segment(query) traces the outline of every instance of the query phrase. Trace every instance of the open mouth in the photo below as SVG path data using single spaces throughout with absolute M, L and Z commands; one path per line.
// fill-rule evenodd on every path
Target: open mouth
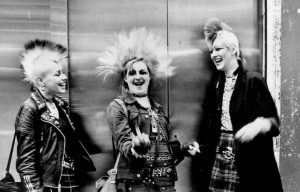
M 132 83 L 134 84 L 132 85 L 138 86 L 142 86 L 144 83 L 144 81 L 136 81 Z
M 65 82 L 63 83 L 59 83 L 58 86 L 62 88 L 66 88 L 66 83 Z
M 222 58 L 218 57 L 217 58 L 213 58 L 214 63 L 217 63 L 215 64 L 222 62 L 224 60 Z

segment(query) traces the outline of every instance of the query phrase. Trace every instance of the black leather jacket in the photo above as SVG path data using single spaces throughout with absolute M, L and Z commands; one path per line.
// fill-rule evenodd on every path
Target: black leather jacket
M 46 106 L 45 101 L 37 89 L 31 95 L 23 104 L 20 109 L 16 119 L 15 127 L 18 141 L 16 166 L 22 180 L 30 190 L 28 191 L 42 191 L 43 187 L 46 186 L 59 187 L 62 171 L 63 155 L 65 151 L 65 146 L 66 144 L 65 137 L 59 128 L 59 123 L 57 119 L 51 115 L 49 110 Z M 75 158 L 76 171 L 79 168 L 83 168 L 83 171 L 91 171 L 96 170 L 88 153 L 80 141 L 78 140 L 77 154 Z M 71 127 L 75 131 L 67 112 L 67 103 L 59 98 L 55 97 L 54 101 L 59 108 L 61 108 Z

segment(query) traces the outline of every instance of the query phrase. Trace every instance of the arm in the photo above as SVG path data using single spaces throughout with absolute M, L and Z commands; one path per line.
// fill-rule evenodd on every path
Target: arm
M 269 130 L 268 128 L 264 130 L 265 132 L 266 133 L 271 135 L 272 136 L 278 136 L 280 132 L 279 127 L 279 118 L 278 116 L 276 107 L 272 97 L 269 91 L 266 83 L 264 79 L 259 75 L 253 79 L 252 91 L 253 89 L 255 93 L 255 104 L 256 102 L 255 109 L 255 113 L 257 113 L 257 117 L 260 117 L 268 121 L 269 121 Z
M 36 129 L 36 124 L 38 117 L 36 113 L 32 108 L 32 107 L 25 103 L 21 108 L 17 117 L 15 125 L 18 143 L 17 149 L 18 153 L 17 162 L 17 170 L 19 173 L 21 178 L 26 185 L 30 192 L 33 191 L 42 191 L 42 186 L 41 175 L 40 171 L 42 170 L 40 165 L 39 142 L 40 137 Z
M 129 125 L 128 119 L 124 111 L 120 105 L 115 101 L 114 101 L 108 106 L 107 111 L 107 116 L 108 124 L 112 132 L 114 140 L 114 143 L 116 143 L 118 149 L 122 155 L 126 159 L 130 162 L 135 162 L 140 160 L 142 160 L 135 157 L 132 150 L 132 144 L 131 133 L 132 133 L 131 129 Z
M 236 137 L 238 139 L 242 142 L 248 142 L 250 141 L 259 134 L 264 134 L 270 136 L 276 136 L 280 134 L 279 127 L 279 119 L 277 114 L 277 110 L 275 104 L 271 95 L 263 78 L 259 75 L 254 75 L 249 82 L 250 87 L 251 91 L 251 97 L 253 100 L 252 104 L 253 106 L 252 112 L 254 116 L 252 117 L 254 120 L 243 127 L 237 132 Z

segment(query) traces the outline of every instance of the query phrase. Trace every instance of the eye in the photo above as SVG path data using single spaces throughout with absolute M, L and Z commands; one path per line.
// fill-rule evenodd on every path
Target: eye
M 132 70 L 128 72 L 129 77 L 130 76 L 134 76 L 136 73 L 136 71 L 134 70 Z
M 62 73 L 62 71 L 60 70 L 58 71 L 56 71 L 54 75 L 54 76 L 58 76 L 59 77 Z
M 141 75 L 145 75 L 149 73 L 145 70 L 141 70 L 140 73 Z

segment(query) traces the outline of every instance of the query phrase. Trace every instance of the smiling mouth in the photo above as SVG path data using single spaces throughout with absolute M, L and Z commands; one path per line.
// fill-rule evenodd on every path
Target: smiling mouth
M 57 85 L 59 85 L 59 87 L 66 88 L 66 83 L 61 83 Z
M 138 82 L 137 82 L 132 83 L 136 86 L 142 86 L 144 83 L 144 81 L 140 81 Z
M 222 58 L 215 58 L 213 59 L 214 63 L 218 64 L 218 63 L 222 62 Z

